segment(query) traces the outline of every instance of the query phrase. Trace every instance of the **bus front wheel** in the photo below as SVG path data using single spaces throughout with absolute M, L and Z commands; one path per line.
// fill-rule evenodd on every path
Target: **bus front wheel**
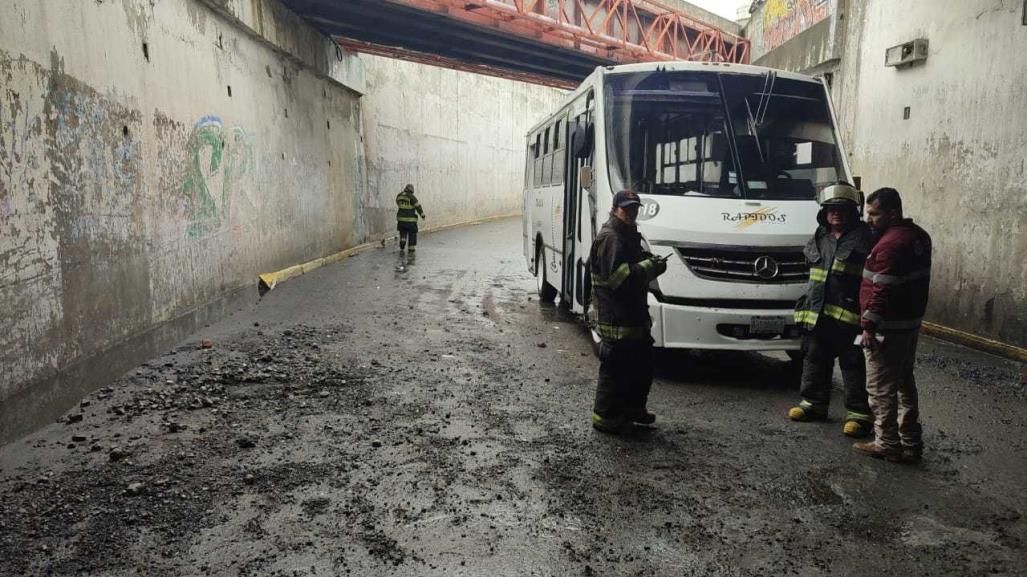
M 547 280 L 546 262 L 544 256 L 544 249 L 539 248 L 535 264 L 535 272 L 537 287 L 537 293 L 540 301 L 550 303 L 554 301 L 557 295 L 557 290 Z

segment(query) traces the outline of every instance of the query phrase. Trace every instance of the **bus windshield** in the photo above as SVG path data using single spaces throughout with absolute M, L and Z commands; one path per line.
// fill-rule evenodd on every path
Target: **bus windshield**
M 656 72 L 608 75 L 605 91 L 609 174 L 613 190 L 630 189 L 640 193 L 668 195 L 783 200 L 812 200 L 824 186 L 848 179 L 835 138 L 831 114 L 824 88 L 820 83 L 781 78 L 771 71 L 757 75 L 708 72 Z

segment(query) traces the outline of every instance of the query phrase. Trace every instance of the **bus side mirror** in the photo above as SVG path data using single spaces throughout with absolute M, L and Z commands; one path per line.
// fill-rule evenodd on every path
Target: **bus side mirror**
M 592 167 L 586 165 L 579 168 L 579 182 L 581 187 L 586 190 L 591 191 L 594 183 L 593 180 L 593 172 Z
M 575 158 L 584 159 L 590 157 L 592 146 L 592 134 L 593 132 L 591 124 L 587 124 L 578 123 L 575 127 L 573 138 L 573 154 Z

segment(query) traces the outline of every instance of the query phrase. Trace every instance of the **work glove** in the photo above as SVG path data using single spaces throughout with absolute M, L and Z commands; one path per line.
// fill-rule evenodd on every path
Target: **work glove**
M 422 220 L 425 220 L 426 218 L 427 217 L 423 214 L 420 215 L 420 216 Z
M 648 261 L 652 265 L 648 276 L 650 280 L 664 273 L 667 267 L 666 263 L 666 259 L 656 256 L 651 256 L 641 261 L 644 262 Z
M 667 260 L 668 259 L 656 256 L 651 257 L 651 259 L 654 264 L 654 277 L 657 277 L 663 274 L 667 269 Z

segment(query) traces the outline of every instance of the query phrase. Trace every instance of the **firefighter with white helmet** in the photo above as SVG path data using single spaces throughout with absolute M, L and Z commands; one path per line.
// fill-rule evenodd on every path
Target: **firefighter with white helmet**
M 804 355 L 799 404 L 789 409 L 788 416 L 793 421 L 810 421 L 827 420 L 834 360 L 838 359 L 844 383 L 846 414 L 842 433 L 852 437 L 862 437 L 871 433 L 873 418 L 868 402 L 865 361 L 862 349 L 853 342 L 860 333 L 859 290 L 865 260 L 873 245 L 872 231 L 861 218 L 862 194 L 848 183 L 840 182 L 823 189 L 820 196 L 821 209 L 817 217 L 819 226 L 803 250 L 810 270 L 806 293 L 798 300 L 794 314 L 797 324 L 806 329 L 803 342 Z

